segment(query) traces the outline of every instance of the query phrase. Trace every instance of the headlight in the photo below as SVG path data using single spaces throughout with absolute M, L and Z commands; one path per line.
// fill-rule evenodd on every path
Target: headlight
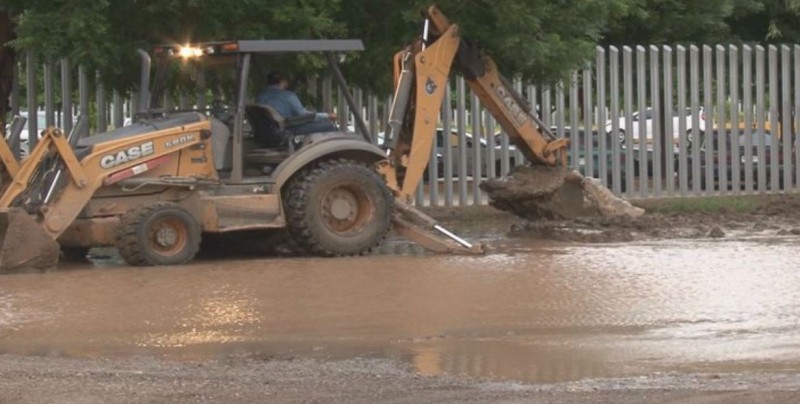
M 188 58 L 199 57 L 203 55 L 203 50 L 199 48 L 195 47 L 187 46 L 180 46 L 178 52 L 178 56 L 182 58 Z

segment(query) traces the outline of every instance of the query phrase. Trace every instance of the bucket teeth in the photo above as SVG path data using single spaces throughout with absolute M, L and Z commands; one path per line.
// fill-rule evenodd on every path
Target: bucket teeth
M 0 209 L 0 273 L 33 272 L 39 272 L 54 268 L 58 264 L 59 244 L 47 234 L 33 216 L 18 208 Z

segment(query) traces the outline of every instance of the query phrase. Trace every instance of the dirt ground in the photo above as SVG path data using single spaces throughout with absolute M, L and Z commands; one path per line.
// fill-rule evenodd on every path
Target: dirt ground
M 446 376 L 422 377 L 391 360 L 364 358 L 341 361 L 328 361 L 283 358 L 233 357 L 218 361 L 193 363 L 161 361 L 151 358 L 111 359 L 78 359 L 43 357 L 23 357 L 0 355 L 0 403 L 38 404 L 95 403 L 266 403 L 417 403 L 424 402 L 457 403 L 495 402 L 512 403 L 671 403 L 787 403 L 800 401 L 800 376 L 773 374 L 727 375 L 686 375 L 666 374 L 647 377 L 541 385 L 466 380 Z

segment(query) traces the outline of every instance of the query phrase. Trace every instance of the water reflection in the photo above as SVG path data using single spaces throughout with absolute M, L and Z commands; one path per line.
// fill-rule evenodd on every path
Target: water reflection
M 742 240 L 730 242 L 689 241 L 585 246 L 536 244 L 520 239 L 506 241 L 496 253 L 483 257 L 435 256 L 378 256 L 342 259 L 273 259 L 199 263 L 192 266 L 152 270 L 129 269 L 80 271 L 4 277 L 0 293 L 0 352 L 35 352 L 43 348 L 68 349 L 72 354 L 103 355 L 127 353 L 209 357 L 235 351 L 259 354 L 337 357 L 380 355 L 408 360 L 421 375 L 450 374 L 502 380 L 561 381 L 590 377 L 627 376 L 670 370 L 724 371 L 739 366 L 752 370 L 767 369 L 778 364 L 782 370 L 800 368 L 800 259 L 796 252 L 797 238 L 773 240 Z

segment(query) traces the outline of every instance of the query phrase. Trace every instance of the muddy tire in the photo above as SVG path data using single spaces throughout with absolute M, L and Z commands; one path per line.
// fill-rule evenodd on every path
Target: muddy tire
M 199 224 L 185 209 L 170 203 L 159 203 L 154 205 L 130 211 L 121 218 L 116 239 L 116 245 L 122 258 L 130 265 L 137 266 L 176 265 L 183 264 L 193 259 L 198 252 L 201 239 L 201 230 Z
M 393 198 L 382 179 L 373 171 L 363 164 L 351 160 L 339 159 L 322 162 L 301 171 L 289 182 L 283 191 L 283 203 L 286 211 L 287 227 L 293 241 L 304 253 L 322 256 L 342 256 L 359 255 L 367 253 L 382 241 L 390 228 Z

